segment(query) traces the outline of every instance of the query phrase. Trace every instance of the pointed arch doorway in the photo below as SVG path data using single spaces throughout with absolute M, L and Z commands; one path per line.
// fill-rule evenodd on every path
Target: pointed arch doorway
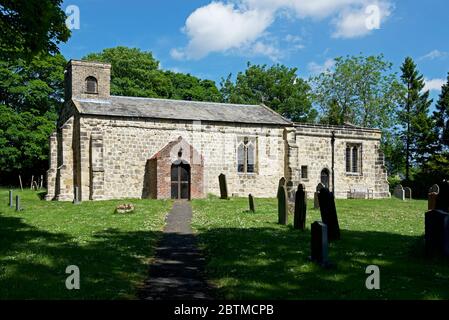
M 183 199 L 190 200 L 191 196 L 190 197 L 191 191 L 190 193 L 191 185 L 191 169 L 189 164 L 185 161 L 181 160 L 176 160 L 178 161 L 173 162 L 171 166 L 171 199 Z

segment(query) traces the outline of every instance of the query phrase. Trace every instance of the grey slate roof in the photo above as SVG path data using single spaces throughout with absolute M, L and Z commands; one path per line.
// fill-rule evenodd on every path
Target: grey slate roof
M 292 123 L 267 107 L 262 105 L 245 105 L 189 101 L 162 99 L 112 96 L 106 99 L 90 99 L 74 98 L 72 99 L 80 114 L 108 116 L 136 117 L 162 119 L 211 121 L 260 124 L 291 125 Z

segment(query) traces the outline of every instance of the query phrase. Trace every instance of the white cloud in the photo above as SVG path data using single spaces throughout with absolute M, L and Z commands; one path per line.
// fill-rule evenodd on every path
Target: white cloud
M 442 86 L 446 83 L 446 80 L 437 78 L 435 79 L 427 79 L 426 77 L 425 82 L 425 84 L 424 91 L 428 91 L 426 90 L 433 91 L 441 91 Z
M 319 64 L 315 62 L 312 62 L 308 64 L 308 67 L 307 67 L 310 74 L 315 75 L 325 72 L 331 69 L 335 66 L 335 60 L 333 59 L 327 59 L 323 64 Z
M 421 57 L 420 58 L 419 60 L 434 60 L 440 58 L 444 58 L 448 56 L 448 53 L 436 49 L 432 51 Z
M 176 59 L 200 59 L 213 52 L 224 52 L 245 47 L 250 47 L 262 54 L 270 56 L 280 49 L 269 46 L 267 51 L 262 50 L 261 41 L 269 28 L 275 20 L 283 17 L 282 13 L 287 12 L 288 16 L 292 16 L 296 19 L 302 19 L 306 18 L 317 19 L 331 18 L 331 24 L 334 28 L 333 37 L 340 38 L 351 38 L 363 36 L 369 34 L 373 29 L 366 25 L 371 13 L 366 11 L 367 7 L 374 6 L 378 9 L 379 22 L 382 23 L 390 14 L 391 0 L 220 0 L 201 7 L 192 12 L 186 21 L 183 30 L 190 40 L 185 48 L 172 49 L 171 56 Z M 297 49 L 303 48 L 299 36 L 290 34 L 283 39 Z
M 243 10 L 234 6 L 233 4 L 226 4 L 219 2 L 213 2 L 208 5 L 197 9 L 187 18 L 184 30 L 190 39 L 185 51 L 178 50 L 174 52 L 176 57 L 185 57 L 191 59 L 199 59 L 212 52 L 219 52 L 237 48 L 248 44 L 255 41 L 267 28 L 273 21 L 272 13 L 261 10 Z

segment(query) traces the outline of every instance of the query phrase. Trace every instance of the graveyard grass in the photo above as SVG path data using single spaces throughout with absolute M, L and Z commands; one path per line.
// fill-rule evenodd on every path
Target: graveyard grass
M 164 223 L 164 217 L 171 207 L 171 201 L 151 200 L 130 200 L 87 202 L 77 205 L 66 202 L 48 202 L 39 199 L 39 194 L 31 191 L 14 191 L 14 195 L 20 195 L 23 211 L 17 212 L 7 206 L 8 190 L 0 189 L 1 202 L 0 209 L 0 299 L 132 299 L 136 297 L 136 290 L 147 276 L 148 267 L 156 241 L 159 239 Z M 65 281 L 68 276 L 65 272 L 68 265 L 77 265 L 80 270 L 80 290 L 66 290 Z M 131 214 L 120 214 L 114 213 L 116 205 L 124 203 L 134 203 L 136 210 Z
M 208 279 L 216 287 L 220 298 L 231 299 L 449 299 L 449 260 L 441 258 L 426 259 L 424 255 L 424 214 L 427 208 L 427 200 L 401 201 L 397 199 L 371 200 L 337 200 L 336 204 L 341 232 L 341 240 L 331 243 L 329 249 L 329 258 L 336 266 L 331 269 L 324 269 L 308 260 L 310 253 L 310 226 L 313 221 L 321 220 L 319 210 L 313 210 L 313 201 L 308 201 L 306 226 L 308 230 L 302 231 L 292 229 L 293 216 L 289 215 L 289 226 L 277 225 L 277 199 L 255 199 L 255 213 L 248 212 L 248 198 L 233 198 L 225 201 L 212 197 L 202 200 L 193 200 L 194 217 L 193 226 L 198 234 L 201 246 L 205 253 L 207 262 L 206 271 Z M 367 290 L 365 284 L 368 276 L 365 272 L 367 265 L 377 265 L 380 269 L 380 290 Z

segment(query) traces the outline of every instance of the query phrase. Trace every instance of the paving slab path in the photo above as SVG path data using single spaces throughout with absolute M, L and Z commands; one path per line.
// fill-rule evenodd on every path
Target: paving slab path
M 212 288 L 209 286 L 204 277 L 204 270 L 205 260 L 197 245 L 197 240 L 191 228 L 192 209 L 189 201 L 179 200 L 174 202 L 173 207 L 166 217 L 166 225 L 163 232 L 163 235 L 155 251 L 155 258 L 153 262 L 150 266 L 149 274 L 149 278 L 145 283 L 139 295 L 140 299 L 156 300 L 197 299 L 213 299 Z

